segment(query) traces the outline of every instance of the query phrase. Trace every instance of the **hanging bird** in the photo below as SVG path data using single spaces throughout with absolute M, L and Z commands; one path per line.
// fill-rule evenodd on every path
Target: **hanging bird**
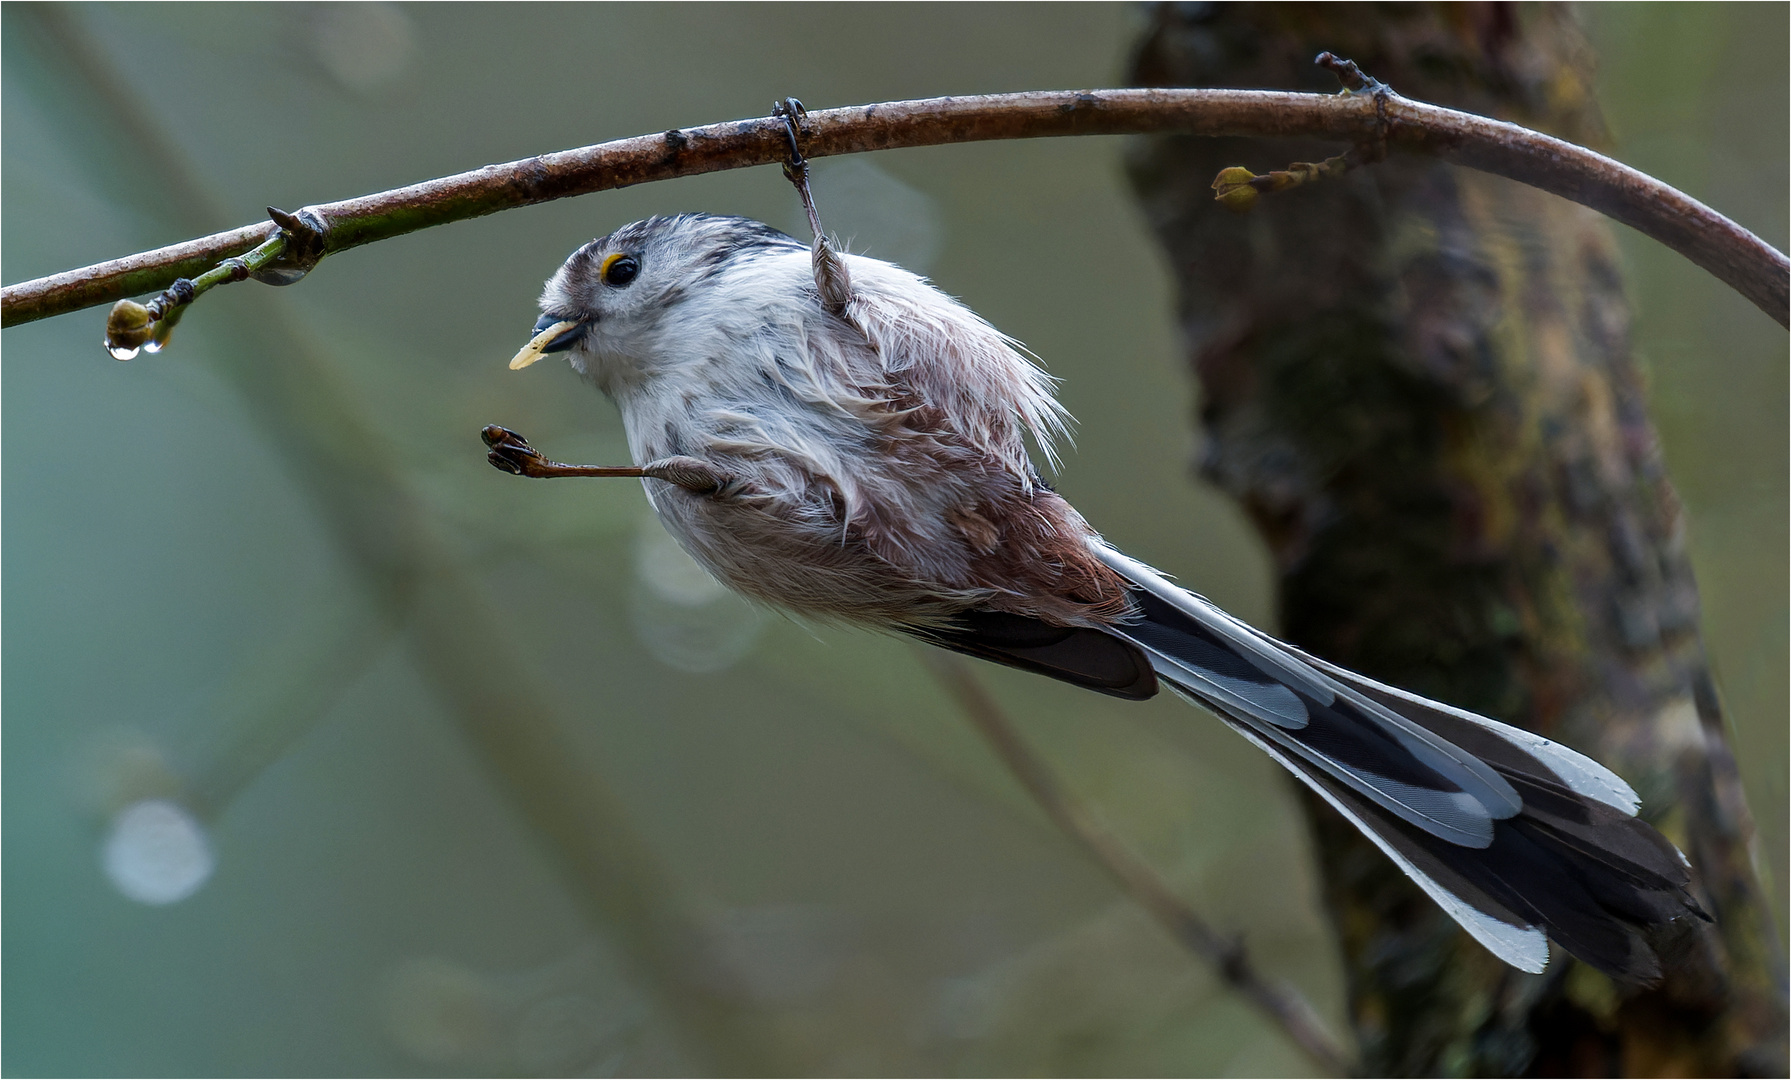
M 1649 929 L 1702 911 L 1689 891 L 1689 864 L 1671 843 L 1635 816 L 1640 800 L 1624 780 L 1586 756 L 1524 730 L 1376 682 L 1272 639 L 1109 545 L 1035 470 L 1027 440 L 1049 461 L 1069 422 L 1048 378 L 1006 335 L 919 276 L 885 262 L 836 252 L 825 240 L 801 175 L 794 175 L 811 215 L 814 246 L 747 218 L 692 214 L 639 220 L 578 248 L 546 285 L 535 335 L 511 367 L 557 352 L 619 405 L 635 466 L 603 468 L 552 463 L 506 428 L 485 429 L 493 465 L 528 476 L 640 476 L 654 510 L 685 551 L 737 592 L 807 617 L 871 626 L 1123 699 L 1149 699 L 1163 686 L 1202 706 L 1280 763 L 1364 833 L 1475 939 L 1512 966 L 1537 973 L 1547 965 L 1549 939 L 1606 974 L 1643 984 L 1661 976 Z

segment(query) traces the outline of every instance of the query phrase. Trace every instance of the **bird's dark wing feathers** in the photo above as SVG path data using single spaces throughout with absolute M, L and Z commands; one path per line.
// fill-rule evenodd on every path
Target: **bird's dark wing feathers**
M 1150 662 L 1137 646 L 1094 628 L 1053 626 L 1033 618 L 1001 612 L 981 611 L 963 613 L 951 627 L 905 627 L 905 631 L 928 642 L 950 650 L 1057 679 L 1102 693 L 1131 700 L 1146 700 L 1158 693 L 1158 681 Z
M 1123 698 L 1148 699 L 1162 683 L 1205 706 L 1287 768 L 1360 829 L 1474 937 L 1505 961 L 1538 972 L 1548 963 L 1547 938 L 1609 975 L 1638 983 L 1658 980 L 1661 968 L 1648 938 L 1654 929 L 1690 914 L 1708 919 L 1690 893 L 1690 868 L 1675 846 L 1634 815 L 1639 801 L 1624 781 L 1589 758 L 1534 734 L 1370 680 L 1271 639 L 1104 544 L 1096 554 L 1137 588 L 1138 618 L 1105 630 L 1056 626 L 1008 613 L 970 612 L 949 628 L 907 628 L 933 644 Z

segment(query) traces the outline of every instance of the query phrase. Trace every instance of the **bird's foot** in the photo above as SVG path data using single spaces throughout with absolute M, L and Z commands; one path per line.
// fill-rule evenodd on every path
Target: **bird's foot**
M 736 479 L 700 459 L 686 456 L 675 456 L 659 459 L 644 466 L 609 467 L 565 464 L 547 459 L 520 434 L 497 425 L 487 425 L 480 434 L 489 449 L 487 459 L 496 469 L 516 475 L 534 478 L 597 477 L 650 478 L 661 480 L 700 495 L 723 497 L 742 488 Z
M 488 447 L 488 461 L 496 468 L 514 475 L 542 478 L 561 475 L 557 470 L 558 463 L 550 461 L 532 447 L 520 434 L 497 425 L 488 425 L 481 430 L 482 439 Z
M 803 125 L 807 112 L 801 102 L 792 96 L 772 105 L 772 116 L 784 122 L 791 152 L 783 165 L 784 175 L 796 188 L 813 233 L 812 261 L 815 283 L 823 306 L 829 313 L 844 318 L 851 296 L 851 283 L 849 273 L 843 261 L 830 245 L 818 215 L 810 189 L 808 161 L 802 153 Z

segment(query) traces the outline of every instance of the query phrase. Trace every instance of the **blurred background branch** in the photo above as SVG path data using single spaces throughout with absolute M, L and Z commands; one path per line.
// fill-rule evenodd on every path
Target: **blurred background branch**
M 611 932 L 630 969 L 681 1027 L 703 1070 L 717 1074 L 781 1073 L 784 1067 L 761 1026 L 729 992 L 727 971 L 710 953 L 706 932 L 617 802 L 603 787 L 600 769 L 585 765 L 560 730 L 563 721 L 536 685 L 517 632 L 468 574 L 431 512 L 390 468 L 395 456 L 330 371 L 328 347 L 307 325 L 276 303 L 260 303 L 252 312 L 232 311 L 232 335 L 240 344 L 225 372 L 305 485 L 350 563 L 358 569 L 376 618 L 405 630 L 418 664 L 500 788 L 556 859 L 595 925 Z M 148 164 L 135 175 L 141 198 L 177 207 L 184 227 L 203 230 L 220 216 L 199 177 L 84 30 L 79 12 L 54 6 L 29 8 L 33 29 L 71 81 L 98 108 L 129 156 Z M 302 716 L 307 695 L 298 692 L 279 704 Z
M 1223 936 L 1172 889 L 1147 863 L 1137 857 L 1075 798 L 1025 738 L 963 660 L 942 650 L 922 649 L 917 653 L 1011 773 L 1057 827 L 1079 842 L 1121 887 L 1189 951 L 1214 967 L 1225 982 L 1266 1014 L 1327 1073 L 1352 1075 L 1354 1062 L 1299 990 L 1268 980 L 1256 969 L 1241 938 Z

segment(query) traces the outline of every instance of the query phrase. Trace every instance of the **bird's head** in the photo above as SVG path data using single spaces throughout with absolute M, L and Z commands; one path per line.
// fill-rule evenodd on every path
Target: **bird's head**
M 546 353 L 568 352 L 574 366 L 607 383 L 652 364 L 652 348 L 661 330 L 701 315 L 704 303 L 725 300 L 717 291 L 724 272 L 758 257 L 807 251 L 806 246 L 784 233 L 749 218 L 703 214 L 684 214 L 637 221 L 579 247 L 549 280 L 540 299 L 541 316 L 527 345 L 509 362 L 512 369 L 527 367 Z

